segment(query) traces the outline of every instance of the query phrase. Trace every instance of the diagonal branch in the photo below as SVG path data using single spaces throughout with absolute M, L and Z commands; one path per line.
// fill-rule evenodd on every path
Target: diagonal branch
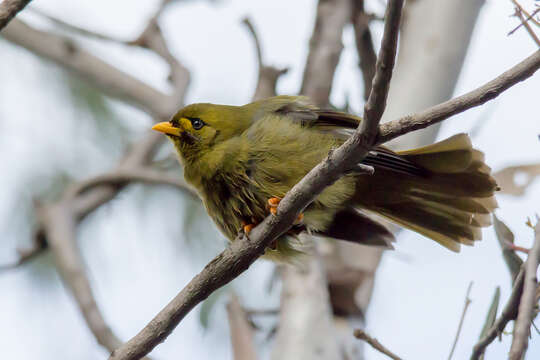
M 134 337 L 111 354 L 110 360 L 129 359 L 136 359 L 146 354 L 167 337 L 185 316 L 190 311 L 214 291 L 232 280 L 243 272 L 261 255 L 272 241 L 289 229 L 297 215 L 325 188 L 334 182 L 355 164 L 363 159 L 374 143 L 378 126 L 386 98 L 386 94 L 373 94 L 377 91 L 387 92 L 392 70 L 396 48 L 399 24 L 403 0 L 389 0 L 387 9 L 384 35 L 372 92 L 366 108 L 366 119 L 353 136 L 340 147 L 329 154 L 327 158 L 313 169 L 296 185 L 289 191 L 279 204 L 277 215 L 268 217 L 251 231 L 249 240 L 244 236 L 237 238 L 231 245 L 215 258 L 159 313 Z
M 32 0 L 4 0 L 0 5 L 0 31 L 17 15 L 17 13 L 24 9 L 24 7 Z
M 152 87 L 106 62 L 79 46 L 71 39 L 65 36 L 57 35 L 36 29 L 19 20 L 15 19 L 0 34 L 9 41 L 19 45 L 38 55 L 50 60 L 69 70 L 74 72 L 87 80 L 109 95 L 123 100 L 159 119 L 166 119 L 181 105 L 181 100 L 176 96 L 170 96 Z
M 522 359 L 528 346 L 528 342 L 532 320 L 534 319 L 534 308 L 537 303 L 536 295 L 538 284 L 536 275 L 540 259 L 540 219 L 535 228 L 535 239 L 534 244 L 529 254 L 525 263 L 525 269 L 523 291 L 519 305 L 518 315 L 514 327 L 512 344 L 509 354 L 509 360 L 518 360 Z
M 540 49 L 530 56 L 496 78 L 490 81 L 484 85 L 468 93 L 427 109 L 421 112 L 398 119 L 381 125 L 377 141 L 378 144 L 383 143 L 409 132 L 425 128 L 471 108 L 481 105 L 488 101 L 493 99 L 512 86 L 532 76 L 540 67 Z
M 357 339 L 365 341 L 375 349 L 381 353 L 385 355 L 394 360 L 402 360 L 401 358 L 393 353 L 380 343 L 377 339 L 372 337 L 369 335 L 364 331 L 360 329 L 356 329 L 353 334 Z

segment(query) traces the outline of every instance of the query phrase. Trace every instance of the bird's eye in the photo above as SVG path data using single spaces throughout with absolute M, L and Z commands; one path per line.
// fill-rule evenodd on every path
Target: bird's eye
M 200 130 L 205 124 L 201 119 L 197 118 L 189 118 L 189 121 L 190 119 L 192 125 L 195 130 Z

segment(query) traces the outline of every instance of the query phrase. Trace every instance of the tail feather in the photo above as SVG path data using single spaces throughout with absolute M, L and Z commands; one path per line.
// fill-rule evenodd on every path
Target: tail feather
M 407 174 L 399 173 L 389 165 L 377 167 L 375 162 L 375 178 L 370 181 L 358 177 L 356 201 L 360 207 L 378 214 L 398 224 L 431 238 L 453 251 L 459 251 L 460 244 L 471 245 L 477 240 L 481 240 L 481 227 L 491 225 L 490 214 L 497 206 L 493 193 L 498 189 L 495 181 L 490 174 L 490 169 L 484 162 L 484 155 L 480 151 L 473 149 L 469 137 L 464 134 L 459 134 L 440 142 L 421 148 L 395 153 L 407 162 L 424 170 L 422 175 Z M 380 156 L 377 161 L 381 162 L 386 159 Z

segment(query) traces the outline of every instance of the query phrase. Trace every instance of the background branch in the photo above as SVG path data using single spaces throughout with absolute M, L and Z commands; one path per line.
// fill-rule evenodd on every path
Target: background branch
M 323 107 L 328 105 L 329 101 L 330 92 L 336 68 L 343 48 L 342 41 L 342 37 L 343 29 L 350 20 L 351 8 L 351 0 L 326 0 L 318 2 L 314 30 L 310 41 L 310 45 L 301 87 L 300 94 L 308 96 L 316 104 Z
M 265 64 L 263 60 L 262 50 L 262 46 L 254 26 L 249 18 L 245 17 L 242 22 L 247 28 L 253 39 L 257 55 L 258 77 L 256 88 L 252 100 L 255 101 L 274 96 L 276 95 L 276 85 L 280 77 L 288 72 L 288 68 L 283 68 L 279 69 Z
M 362 73 L 364 88 L 364 98 L 366 101 L 371 91 L 372 82 L 375 72 L 375 68 L 377 57 L 374 47 L 371 32 L 369 26 L 372 17 L 364 11 L 364 0 L 353 0 L 352 22 L 354 27 L 356 44 L 359 61 L 359 66 Z
M 254 341 L 254 332 L 252 327 L 248 321 L 247 315 L 240 303 L 240 302 L 236 294 L 232 293 L 229 301 L 226 307 L 227 308 L 227 312 L 231 337 L 231 343 L 233 354 L 233 360 L 257 360 L 257 354 Z
M 470 92 L 435 106 L 413 115 L 409 115 L 393 121 L 381 125 L 376 143 L 384 143 L 406 133 L 432 125 L 473 107 L 481 105 L 488 101 L 493 99 L 512 86 L 532 76 L 540 67 L 540 49 L 533 54 L 493 80 L 478 88 Z
M 534 244 L 530 252 L 524 265 L 525 268 L 523 289 L 517 317 L 514 328 L 512 344 L 510 349 L 509 360 L 522 360 L 528 346 L 531 324 L 534 318 L 534 307 L 538 305 L 537 293 L 538 283 L 536 275 L 540 258 L 540 220 L 538 220 L 535 229 L 535 239 Z
M 367 334 L 365 331 L 358 329 L 354 330 L 354 335 L 357 339 L 362 340 L 366 342 L 371 345 L 374 349 L 394 360 L 402 360 L 401 358 L 393 353 L 384 346 L 376 339 Z

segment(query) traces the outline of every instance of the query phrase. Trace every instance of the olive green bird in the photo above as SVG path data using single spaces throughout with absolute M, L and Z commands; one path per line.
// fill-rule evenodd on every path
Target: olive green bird
M 341 112 L 320 109 L 310 103 L 306 97 L 278 96 L 240 106 L 217 105 L 206 103 L 188 105 L 180 110 L 170 121 L 157 124 L 152 129 L 165 133 L 173 143 L 183 167 L 185 180 L 196 188 L 210 216 L 231 242 L 242 229 L 248 233 L 251 226 L 262 221 L 270 212 L 275 213 L 278 202 L 298 181 L 327 156 L 331 149 L 340 146 L 361 121 L 359 117 Z M 434 240 L 453 251 L 459 251 L 461 244 L 470 245 L 481 238 L 481 227 L 490 225 L 490 213 L 497 207 L 494 195 L 497 186 L 480 151 L 473 149 L 467 135 L 459 134 L 438 143 L 417 149 L 397 152 L 381 146 L 375 147 L 361 163 L 374 167 L 373 175 L 351 172 L 324 190 L 305 210 L 289 234 L 297 234 L 304 230 L 316 235 L 370 245 L 390 246 L 393 235 L 370 215 L 377 215 Z M 295 251 L 291 236 L 283 236 L 267 251 L 278 257 Z

